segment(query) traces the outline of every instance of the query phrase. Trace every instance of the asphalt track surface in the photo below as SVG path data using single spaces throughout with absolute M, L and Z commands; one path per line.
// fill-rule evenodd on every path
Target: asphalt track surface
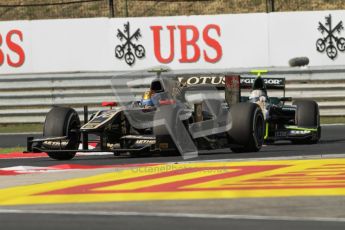
M 24 208 L 21 212 L 8 212 L 0 210 L 0 229 L 74 229 L 78 228 L 89 229 L 163 229 L 167 230 L 180 229 L 254 229 L 274 230 L 278 228 L 282 230 L 287 229 L 311 229 L 315 230 L 328 229 L 345 229 L 345 219 L 338 220 L 336 219 L 293 219 L 257 218 L 254 216 L 236 218 L 236 216 L 223 218 L 208 216 L 204 217 L 194 216 L 177 216 L 133 215 L 104 213 L 100 212 L 94 215 L 89 213 L 75 212 L 77 213 L 46 213 L 43 211 L 39 213 L 32 213 L 26 212 Z M 215 152 L 209 152 L 200 154 L 198 158 L 187 160 L 191 161 L 218 160 L 230 160 L 261 158 L 270 158 L 274 159 L 294 157 L 299 158 L 307 158 L 315 156 L 322 157 L 330 156 L 337 157 L 342 157 L 345 152 L 345 125 L 339 125 L 335 126 L 322 126 L 322 137 L 320 143 L 313 145 L 292 145 L 287 142 L 280 143 L 269 146 L 264 146 L 260 152 L 254 153 L 236 154 L 226 150 Z M 178 162 L 185 161 L 179 156 L 163 156 L 141 157 L 133 158 L 124 156 L 120 157 L 115 157 L 111 155 L 106 155 L 102 156 L 79 156 L 70 161 L 60 162 L 46 158 L 12 159 L 4 159 L 0 160 L 0 167 L 8 167 L 21 165 L 40 166 L 49 166 L 64 163 L 72 164 L 105 165 L 143 163 L 170 162 Z M 0 146 L 5 142 L 9 143 L 11 141 L 19 143 L 26 139 L 24 137 L 15 135 L 8 139 L 2 137 L 0 141 Z M 345 205 L 344 200 L 340 202 L 336 201 L 340 206 Z M 137 204 L 133 203 L 128 205 L 133 208 Z
M 324 229 L 331 230 L 335 229 L 344 230 L 345 224 L 340 222 L 316 221 L 305 221 L 261 220 L 225 219 L 203 218 L 160 217 L 144 217 L 93 215 L 77 215 L 63 214 L 59 215 L 53 214 L 0 214 L 0 223 L 6 230 L 19 229 L 35 230 L 38 229 L 52 229 L 56 230 L 67 229 L 98 229 L 107 230 L 122 229 L 159 230 L 196 229 L 200 230 L 221 229 L 235 229 L 276 230 L 279 226 L 279 230 L 291 230 L 300 229 L 307 230 Z
M 24 133 L 20 134 L 16 133 L 15 134 L 9 133 L 5 134 L 0 134 L 0 148 L 15 147 L 25 147 L 26 145 L 26 140 L 28 136 L 32 136 L 36 138 L 41 137 L 41 135 L 37 133 L 32 134 L 30 133 Z

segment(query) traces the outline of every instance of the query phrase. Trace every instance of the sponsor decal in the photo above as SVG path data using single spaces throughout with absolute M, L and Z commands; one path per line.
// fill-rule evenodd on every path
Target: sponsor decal
M 208 75 L 202 76 L 204 75 L 200 75 L 196 76 L 190 76 L 178 77 L 178 80 L 182 83 L 189 85 L 209 84 L 214 85 L 225 85 L 225 76 L 223 75 Z M 264 78 L 264 81 L 266 85 L 270 86 L 283 87 L 285 83 L 285 79 L 281 78 Z M 241 77 L 240 80 L 241 87 L 252 86 L 256 78 L 250 77 Z
M 22 31 L 21 31 L 17 29 L 14 29 L 5 34 L 0 32 L 0 67 L 4 65 L 5 64 L 11 67 L 17 68 L 22 66 L 24 64 L 25 60 L 25 53 L 21 43 L 23 42 L 24 38 Z M 6 47 L 8 51 L 6 53 L 4 47 Z
M 268 85 L 279 86 L 284 85 L 284 79 L 280 78 L 279 79 L 277 78 L 264 78 L 264 81 L 266 85 Z M 241 85 L 252 85 L 254 82 L 256 78 L 251 78 L 241 77 Z
M 332 16 L 333 15 L 329 14 L 330 15 L 325 17 L 325 24 L 319 23 L 318 29 L 322 35 L 325 35 L 321 38 L 317 39 L 316 44 L 316 50 L 321 53 L 325 52 L 325 50 L 327 55 L 332 61 L 336 58 L 338 54 L 338 50 L 344 53 L 345 49 L 345 38 L 336 36 L 335 34 L 340 34 L 342 30 L 344 30 L 343 22 L 341 21 L 334 27 L 333 28 L 332 21 Z
M 156 140 L 136 140 L 136 142 L 134 143 L 139 144 L 143 144 L 152 145 L 156 143 Z
M 156 137 L 154 136 L 149 136 L 133 135 L 127 135 L 121 138 L 128 139 L 135 139 L 150 140 L 156 140 Z
M 225 83 L 225 77 L 220 75 L 209 75 L 203 76 L 199 75 L 201 76 L 194 76 L 182 77 L 178 77 L 179 82 L 180 82 L 187 85 L 196 85 L 203 84 L 220 85 L 224 85 Z
M 0 189 L 0 205 L 8 205 L 64 203 L 100 202 L 159 200 L 213 199 L 227 199 L 253 197 L 278 197 L 301 196 L 324 196 L 345 195 L 345 159 L 319 159 L 317 160 L 295 160 L 240 162 L 213 162 L 154 165 L 142 167 L 135 167 L 123 170 L 117 170 L 110 173 L 100 174 L 94 176 L 32 185 Z
M 276 131 L 275 133 L 275 137 L 287 137 L 288 136 L 287 131 Z
M 132 66 L 135 62 L 137 57 L 138 58 L 140 59 L 145 57 L 145 50 L 144 46 L 141 45 L 134 42 L 133 40 L 138 41 L 142 36 L 140 29 L 137 29 L 132 35 L 130 32 L 130 23 L 128 22 L 124 25 L 124 29 L 122 32 L 119 28 L 117 31 L 117 37 L 120 41 L 125 43 L 115 46 L 115 57 L 121 60 L 122 59 L 124 58 L 125 62 L 130 66 Z
M 285 111 L 295 111 L 297 107 L 296 105 L 289 105 L 289 107 L 282 107 L 282 110 Z
M 169 25 L 165 28 L 159 25 L 151 26 L 150 28 L 153 34 L 154 52 L 155 56 L 159 63 L 166 64 L 170 63 L 177 58 L 179 63 L 194 63 L 198 62 L 202 58 L 206 62 L 211 63 L 215 63 L 221 60 L 223 52 L 221 43 L 218 41 L 221 36 L 221 29 L 219 25 L 213 24 L 209 24 L 201 30 L 197 27 L 193 25 Z M 166 33 L 167 31 L 169 34 L 169 42 L 162 42 L 161 37 L 161 33 Z M 169 47 L 169 53 L 163 55 L 161 51 L 161 46 L 165 46 Z M 175 52 L 178 43 L 180 46 L 180 57 L 176 57 Z M 209 48 L 213 50 L 213 53 L 209 52 L 209 49 L 203 49 L 205 48 L 200 44 L 203 43 Z M 181 39 L 179 41 L 175 41 L 175 37 L 179 37 Z M 177 32 L 180 36 L 175 36 Z M 212 36 L 211 34 L 217 34 Z

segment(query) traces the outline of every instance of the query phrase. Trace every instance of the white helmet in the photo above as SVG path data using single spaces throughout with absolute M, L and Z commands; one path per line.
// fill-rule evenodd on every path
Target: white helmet
M 250 95 L 249 98 L 250 101 L 252 102 L 256 102 L 260 100 L 260 98 L 264 97 L 266 100 L 267 95 L 265 90 L 264 90 L 256 89 L 258 90 L 253 90 Z

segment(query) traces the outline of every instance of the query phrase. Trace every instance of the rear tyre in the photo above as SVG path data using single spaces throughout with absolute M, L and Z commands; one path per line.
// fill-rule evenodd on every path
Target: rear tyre
M 305 100 L 303 101 L 295 101 L 293 104 L 297 106 L 297 107 L 295 115 L 295 124 L 298 126 L 308 128 L 316 128 L 317 130 L 317 136 L 314 138 L 305 139 L 301 140 L 294 140 L 291 142 L 298 144 L 314 144 L 318 142 L 321 136 L 321 131 L 320 120 L 319 109 L 318 105 L 315 101 L 309 100 L 311 101 Z
M 76 154 L 76 149 L 77 151 L 79 146 L 80 140 L 80 134 L 78 131 L 80 127 L 80 121 L 79 117 L 77 113 L 74 109 L 62 107 L 54 107 L 48 113 L 45 120 L 43 133 L 44 137 L 58 137 L 67 136 L 68 142 L 60 148 L 59 144 L 57 147 L 51 146 L 46 148 L 52 150 L 56 149 L 63 150 L 72 150 L 69 152 L 50 152 L 46 154 L 51 158 L 57 160 L 69 160 L 73 158 Z
M 231 147 L 232 151 L 237 153 L 244 152 L 256 152 L 260 150 L 264 141 L 265 126 L 263 113 L 258 105 L 254 103 L 241 103 L 233 105 L 230 109 L 232 120 L 232 127 L 228 133 L 229 135 L 229 143 L 234 144 L 241 146 L 242 147 Z

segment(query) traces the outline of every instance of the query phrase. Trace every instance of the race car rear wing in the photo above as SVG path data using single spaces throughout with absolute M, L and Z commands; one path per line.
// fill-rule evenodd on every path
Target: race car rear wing
M 212 75 L 189 75 L 177 77 L 179 81 L 187 86 L 200 85 L 208 85 L 208 84 L 216 86 L 218 88 L 224 88 L 225 84 L 225 79 L 228 78 L 234 77 L 240 75 L 227 75 L 216 74 Z M 266 87 L 266 89 L 281 90 L 285 90 L 285 78 L 275 78 L 263 77 Z M 255 81 L 256 77 L 248 77 L 240 76 L 240 88 L 243 89 L 250 89 Z
M 226 102 L 230 105 L 240 101 L 241 95 L 241 89 L 251 89 L 256 77 L 247 77 L 236 75 L 215 74 L 213 75 L 186 75 L 178 77 L 179 82 L 186 87 L 195 87 L 203 85 L 212 85 L 221 90 L 225 90 L 225 98 Z M 285 78 L 273 78 L 263 77 L 265 83 L 266 89 L 271 90 L 284 90 L 284 98 L 285 96 Z

